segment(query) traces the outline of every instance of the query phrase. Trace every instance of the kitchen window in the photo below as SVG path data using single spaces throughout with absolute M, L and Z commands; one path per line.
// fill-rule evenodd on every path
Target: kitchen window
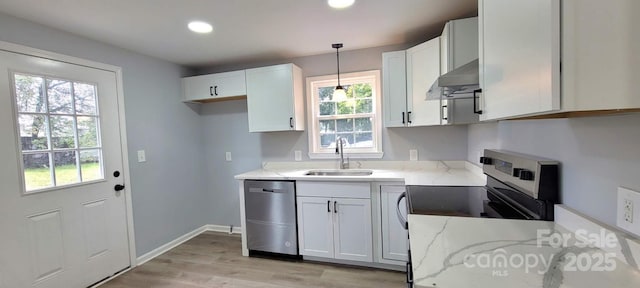
M 338 137 L 345 139 L 344 152 L 350 158 L 382 158 L 381 131 L 381 109 L 380 70 L 340 74 L 340 83 L 346 91 L 346 100 L 332 99 L 332 95 L 337 83 L 337 75 L 320 76 L 307 78 L 308 111 L 309 125 L 309 157 L 313 159 L 336 158 L 335 148 Z

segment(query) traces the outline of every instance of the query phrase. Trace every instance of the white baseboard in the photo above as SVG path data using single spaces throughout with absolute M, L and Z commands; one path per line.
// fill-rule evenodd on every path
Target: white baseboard
M 231 226 L 209 224 L 198 228 L 179 237 L 141 256 L 137 257 L 135 266 L 139 266 L 168 251 L 193 238 L 207 231 L 229 233 Z M 232 234 L 241 234 L 242 231 L 241 227 L 232 226 Z

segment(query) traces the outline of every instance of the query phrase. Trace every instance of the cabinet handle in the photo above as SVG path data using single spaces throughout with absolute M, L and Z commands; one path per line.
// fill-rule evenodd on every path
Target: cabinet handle
M 334 201 L 334 213 L 338 213 L 337 208 L 337 201 Z
M 218 96 L 217 87 L 219 86 L 214 86 L 214 93 L 217 97 Z
M 482 89 L 477 89 L 473 91 L 473 109 L 474 114 L 481 114 L 484 112 L 480 109 L 477 109 L 478 105 L 477 102 L 477 98 L 478 98 L 477 94 L 482 92 Z
M 212 89 L 213 91 L 213 86 L 210 86 L 210 96 L 214 96 L 213 92 Z
M 402 112 L 402 124 L 405 124 L 405 112 Z
M 293 121 L 293 117 L 290 117 L 289 121 L 290 127 L 290 128 L 294 128 Z
M 411 124 L 413 122 L 410 120 L 410 116 L 412 112 L 408 111 L 410 112 L 407 112 L 407 123 Z
M 448 117 L 445 116 L 444 108 L 447 108 L 447 113 L 448 111 L 448 107 L 447 105 L 443 105 L 442 104 L 441 109 L 442 120 L 448 120 Z
M 331 202 L 329 199 L 327 202 L 327 212 L 331 213 L 329 212 L 331 212 L 330 208 L 330 204 Z

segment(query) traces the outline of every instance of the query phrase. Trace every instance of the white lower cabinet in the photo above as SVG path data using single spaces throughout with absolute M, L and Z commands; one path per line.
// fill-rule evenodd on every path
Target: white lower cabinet
M 381 185 L 380 190 L 381 222 L 381 232 L 382 236 L 381 243 L 382 250 L 381 257 L 386 260 L 401 261 L 406 262 L 408 249 L 408 231 L 404 229 L 403 225 L 398 217 L 398 209 L 405 221 L 407 217 L 406 199 L 400 199 L 400 204 L 398 201 L 402 193 L 406 191 L 405 186 L 395 185 Z
M 373 262 L 371 206 L 371 199 L 340 197 L 323 197 L 335 190 L 335 195 L 345 196 L 349 194 L 350 183 L 341 188 L 339 183 L 328 183 L 327 187 L 333 190 L 323 190 L 323 184 L 311 182 L 297 182 L 297 206 L 299 249 L 300 255 L 356 261 Z M 358 183 L 369 187 L 370 183 Z M 355 191 L 357 195 L 362 196 L 361 191 Z M 361 190 L 359 186 L 355 188 Z

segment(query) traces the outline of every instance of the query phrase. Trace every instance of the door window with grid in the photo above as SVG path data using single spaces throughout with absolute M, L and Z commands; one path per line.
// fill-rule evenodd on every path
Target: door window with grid
M 65 186 L 104 179 L 97 99 L 96 85 L 52 77 L 22 73 L 13 73 L 14 95 L 22 163 L 24 189 L 27 193 L 61 186 Z
M 353 157 L 378 158 L 382 156 L 380 136 L 380 107 L 379 70 L 354 73 L 341 74 L 340 81 L 346 92 L 346 99 L 334 99 L 332 95 L 337 83 L 337 75 L 313 77 L 307 78 L 307 85 L 309 101 L 309 120 L 311 129 L 309 133 L 310 153 L 310 158 L 330 158 L 335 157 L 335 149 L 338 137 L 344 139 L 344 151 Z

